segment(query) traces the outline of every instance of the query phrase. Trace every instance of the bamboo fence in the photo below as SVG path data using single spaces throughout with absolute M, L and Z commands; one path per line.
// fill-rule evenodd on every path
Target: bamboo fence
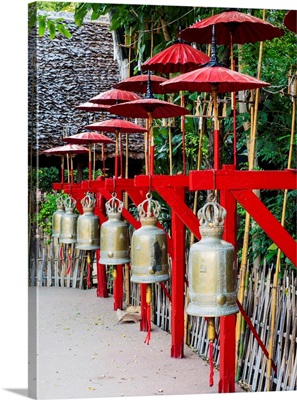
M 277 372 L 272 371 L 270 386 L 272 391 L 288 391 L 297 389 L 297 289 L 297 275 L 296 270 L 287 268 L 279 278 L 277 288 L 277 311 L 275 316 L 274 333 L 274 351 L 272 359 L 276 365 Z M 59 252 L 59 245 L 56 238 L 41 237 L 37 235 L 31 242 L 29 256 L 29 268 L 28 281 L 30 286 L 56 286 L 87 289 L 87 257 L 86 252 L 72 248 L 72 266 L 70 274 L 66 274 L 66 263 L 61 262 Z M 270 335 L 272 294 L 273 284 L 274 266 L 268 266 L 264 265 L 262 269 L 247 266 L 246 281 L 242 305 L 266 349 L 268 348 Z M 267 359 L 255 337 L 242 317 L 242 326 L 237 358 L 237 381 L 246 391 L 259 392 L 265 391 L 267 376 Z M 208 354 L 209 342 L 207 338 L 207 323 L 205 318 L 189 316 L 186 327 L 187 345 L 199 356 L 208 362 Z M 160 284 L 152 284 L 152 322 L 165 331 L 170 332 L 171 324 L 171 307 L 170 300 Z M 217 337 L 214 343 L 214 351 L 213 358 L 215 367 L 219 369 L 220 337 L 219 318 L 215 318 L 215 326 Z M 140 292 L 139 285 L 130 282 L 130 305 L 140 305 Z M 108 292 L 111 296 L 113 292 L 112 267 L 106 267 Z M 93 266 L 92 277 L 93 286 L 97 284 L 96 267 L 96 258 L 92 262 Z M 170 282 L 165 285 L 166 289 L 170 294 Z M 64 249 L 64 259 L 66 259 L 66 249 Z

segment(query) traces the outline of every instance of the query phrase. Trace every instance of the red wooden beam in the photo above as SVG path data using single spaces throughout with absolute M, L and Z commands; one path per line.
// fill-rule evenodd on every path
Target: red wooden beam
M 259 225 L 267 234 L 271 239 L 281 250 L 290 260 L 297 268 L 297 243 L 292 237 L 261 201 L 251 190 L 233 190 L 232 193 L 239 203 L 243 206 Z
M 193 212 L 184 202 L 181 198 L 175 195 L 175 191 L 173 189 L 169 188 L 153 187 L 161 196 L 171 208 L 196 237 L 199 241 L 201 237 L 199 230 L 199 221 Z
M 272 171 L 245 171 L 231 170 L 226 166 L 224 165 L 222 170 L 217 170 L 189 171 L 189 190 L 225 190 L 248 189 L 297 189 L 297 175 L 296 170 Z

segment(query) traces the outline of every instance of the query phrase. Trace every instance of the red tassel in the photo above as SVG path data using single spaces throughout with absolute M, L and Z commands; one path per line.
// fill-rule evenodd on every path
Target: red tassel
M 60 246 L 60 260 L 62 264 L 64 263 L 63 256 L 63 246 Z
M 210 369 L 209 382 L 209 386 L 212 387 L 214 383 L 214 371 L 213 354 L 213 341 L 210 341 L 209 344 L 209 359 Z
M 147 320 L 148 330 L 147 335 L 144 341 L 148 346 L 149 344 L 151 333 L 151 315 L 150 304 L 147 304 Z
M 68 267 L 66 273 L 68 275 L 70 273 L 72 264 L 72 258 L 70 252 L 68 255 Z
M 91 285 L 91 278 L 90 280 L 91 276 L 91 266 L 89 262 L 87 265 L 88 270 L 87 279 L 87 285 L 90 289 Z

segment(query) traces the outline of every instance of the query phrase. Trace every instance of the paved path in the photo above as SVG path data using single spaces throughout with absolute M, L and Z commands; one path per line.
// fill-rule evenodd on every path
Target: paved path
M 153 324 L 150 345 L 144 344 L 146 332 L 140 332 L 139 323 L 119 323 L 113 307 L 113 298 L 97 298 L 95 289 L 83 291 L 78 289 L 55 287 L 29 288 L 29 301 L 34 303 L 34 291 L 37 292 L 37 398 L 42 399 L 118 397 L 134 396 L 175 395 L 217 393 L 219 373 L 215 370 L 214 387 L 208 387 L 209 365 L 185 345 L 184 359 L 175 359 L 170 357 L 171 336 Z M 236 392 L 243 392 L 240 387 L 236 385 Z

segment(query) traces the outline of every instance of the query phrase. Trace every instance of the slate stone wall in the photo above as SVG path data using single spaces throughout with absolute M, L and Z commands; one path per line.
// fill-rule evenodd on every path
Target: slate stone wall
M 30 32 L 28 40 L 29 58 L 28 90 L 29 154 L 34 159 L 43 150 L 63 144 L 62 138 L 66 135 L 72 135 L 85 131 L 84 127 L 88 124 L 102 119 L 102 113 L 90 113 L 85 111 L 75 110 L 75 106 L 86 101 L 102 92 L 112 89 L 113 85 L 120 81 L 118 64 L 114 57 L 114 44 L 107 17 L 95 22 L 86 20 L 82 26 L 78 28 L 67 13 L 53 15 L 59 17 L 63 16 L 68 23 L 68 28 L 72 34 L 72 38 L 68 39 L 59 34 L 52 41 L 47 33 L 44 37 L 39 37 L 36 32 Z M 143 140 L 142 135 L 129 135 L 129 157 L 136 158 L 143 158 Z M 107 157 L 113 157 L 115 148 L 113 144 L 106 147 Z M 104 118 L 110 118 L 114 116 L 106 112 Z M 107 134 L 108 136 L 114 139 L 114 134 Z M 41 156 L 39 160 L 44 160 L 45 156 Z M 46 157 L 51 159 L 56 157 Z

